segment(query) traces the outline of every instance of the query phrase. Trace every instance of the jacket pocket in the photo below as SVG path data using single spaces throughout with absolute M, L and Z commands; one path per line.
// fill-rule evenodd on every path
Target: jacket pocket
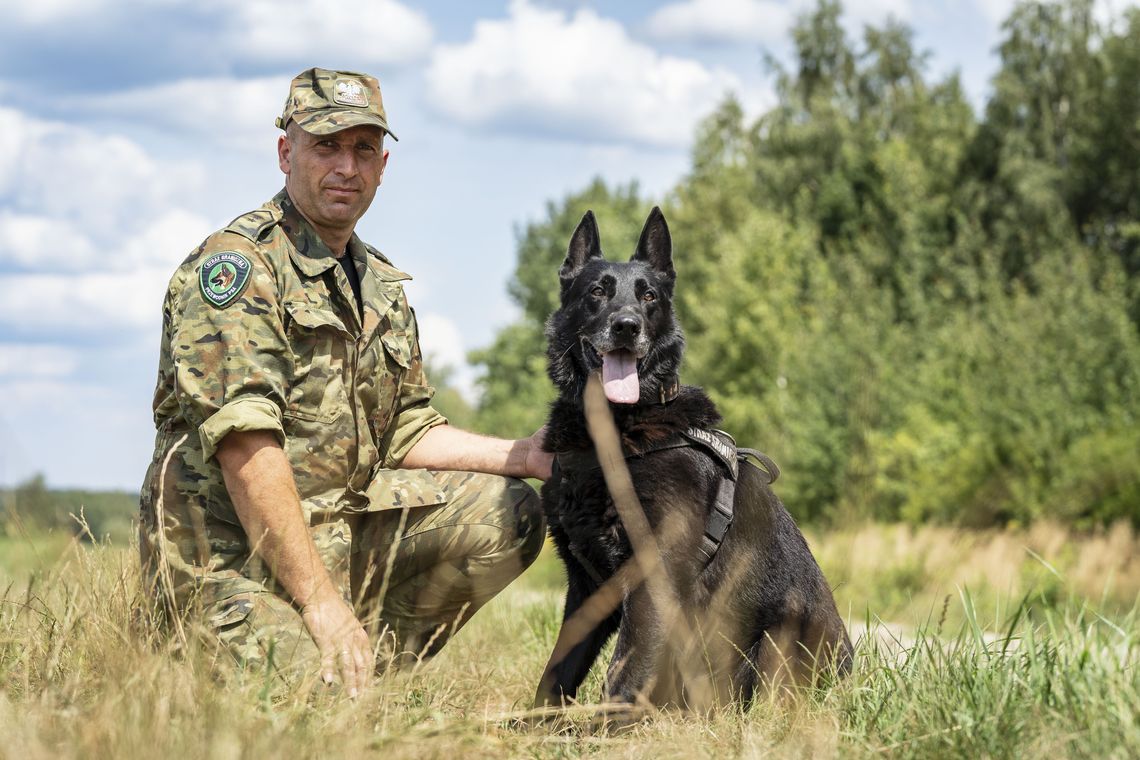
M 254 594 L 246 592 L 236 594 L 218 602 L 207 611 L 206 618 L 207 625 L 214 631 L 219 631 L 225 629 L 232 629 L 249 618 L 253 611 L 255 603 Z
M 367 511 L 381 511 L 413 507 L 436 506 L 447 503 L 446 493 L 430 470 L 419 469 L 376 470 L 366 490 L 368 501 Z
M 286 302 L 284 306 L 290 318 L 286 327 L 289 342 L 294 355 L 294 370 L 284 413 L 286 417 L 317 423 L 331 423 L 349 409 L 345 385 L 345 375 L 349 352 L 353 349 L 354 339 L 339 317 L 334 313 L 303 302 Z
M 388 356 L 398 365 L 405 370 L 410 368 L 412 363 L 412 354 L 411 339 L 407 332 L 392 329 L 381 336 L 381 341 Z

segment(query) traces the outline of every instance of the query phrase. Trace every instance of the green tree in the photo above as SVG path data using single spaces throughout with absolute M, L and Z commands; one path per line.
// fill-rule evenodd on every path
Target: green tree
M 1130 277 L 1140 273 L 1140 106 L 1136 83 L 1140 74 L 1140 9 L 1131 9 L 1119 24 L 1120 33 L 1106 32 L 1095 21 L 1091 0 L 1019 3 L 1003 26 L 1006 37 L 1001 46 L 1002 67 L 994 79 L 994 95 L 987 106 L 985 120 L 963 168 L 968 193 L 966 207 L 976 212 L 993 246 L 1001 252 L 1004 274 L 1012 279 L 1023 276 L 1039 255 L 1075 238 L 1087 246 L 1120 259 Z
M 1018 4 L 1003 28 L 1002 63 L 982 119 L 976 117 L 955 74 L 931 83 L 910 29 L 893 22 L 865 29 L 859 44 L 847 39 L 838 2 L 823 0 L 792 29 L 796 60 L 785 67 L 771 61 L 779 101 L 752 124 L 732 97 L 704 120 L 697 131 L 690 170 L 662 201 L 673 235 L 679 279 L 676 304 L 689 344 L 682 380 L 707 388 L 739 441 L 772 453 L 786 472 L 778 487 L 794 514 L 806 518 L 938 520 L 984 526 L 1054 515 L 1085 525 L 1128 516 L 1140 525 L 1140 471 L 1133 456 L 1140 433 L 1140 352 L 1136 244 L 1140 230 L 1140 118 L 1140 11 L 1099 29 L 1088 0 Z M 480 418 L 503 420 L 525 434 L 542 420 L 551 390 L 544 377 L 542 324 L 557 305 L 557 269 L 572 231 L 587 207 L 598 213 L 605 243 L 632 246 L 648 206 L 632 188 L 612 190 L 597 182 L 547 209 L 547 217 L 519 234 L 519 264 L 510 289 L 523 314 L 477 357 L 485 367 Z
M 471 429 L 475 423 L 475 410 L 453 384 L 455 370 L 453 366 L 437 364 L 430 356 L 424 358 L 425 372 L 436 391 L 431 404 L 454 425 L 466 429 Z

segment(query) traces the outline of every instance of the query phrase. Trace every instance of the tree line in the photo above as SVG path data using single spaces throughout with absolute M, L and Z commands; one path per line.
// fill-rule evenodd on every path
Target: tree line
M 1019 3 L 1002 26 L 1001 63 L 982 113 L 975 113 L 956 74 L 932 81 L 909 28 L 897 21 L 867 28 L 857 42 L 843 32 L 840 2 L 824 0 L 794 24 L 792 64 L 767 60 L 776 82 L 778 104 L 755 120 L 747 120 L 737 100 L 728 99 L 698 127 L 688 173 L 662 198 L 643 197 L 636 184 L 609 186 L 600 180 L 546 207 L 546 217 L 519 229 L 516 268 L 508 289 L 522 316 L 469 358 L 483 370 L 475 426 L 505 434 L 526 435 L 541 423 L 554 393 L 545 372 L 543 323 L 558 303 L 557 271 L 571 233 L 587 208 L 596 211 L 609 256 L 629 256 L 649 207 L 660 203 L 670 223 L 679 278 L 677 307 L 688 341 L 683 381 L 708 388 L 737 441 L 770 453 L 786 472 L 777 489 L 798 518 L 827 521 L 866 519 L 949 522 L 977 526 L 1023 523 L 1047 516 L 1082 527 L 1127 518 L 1140 525 L 1140 30 L 1140 10 L 1133 8 L 1103 24 L 1093 16 L 1091 0 Z

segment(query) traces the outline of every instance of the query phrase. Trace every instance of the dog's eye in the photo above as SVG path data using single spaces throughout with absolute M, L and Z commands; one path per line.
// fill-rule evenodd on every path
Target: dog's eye
M 595 286 L 590 292 L 593 296 L 601 298 L 605 296 L 605 291 L 601 286 Z
M 655 300 L 656 296 L 654 292 L 650 290 L 645 292 L 642 296 L 641 299 L 646 302 L 651 302 Z

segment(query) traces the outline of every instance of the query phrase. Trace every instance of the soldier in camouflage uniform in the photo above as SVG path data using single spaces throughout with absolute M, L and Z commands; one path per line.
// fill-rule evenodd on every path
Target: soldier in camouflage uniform
M 177 269 L 166 293 L 159 370 L 154 409 L 158 433 L 141 500 L 141 548 L 144 571 L 156 596 L 182 620 L 194 622 L 246 667 L 269 668 L 287 677 L 319 673 L 327 683 L 338 672 L 351 693 L 366 682 L 385 638 L 402 657 L 433 655 L 466 620 L 536 558 L 545 532 L 536 493 L 517 477 L 548 477 L 551 457 L 540 450 L 542 431 L 520 441 L 505 441 L 457 431 L 429 405 L 433 392 L 423 371 L 416 322 L 400 283 L 410 277 L 352 232 L 380 183 L 388 155 L 382 139 L 390 134 L 377 80 L 365 74 L 311 69 L 295 78 L 278 126 L 286 130 L 277 147 L 287 187 L 269 202 L 208 237 Z

